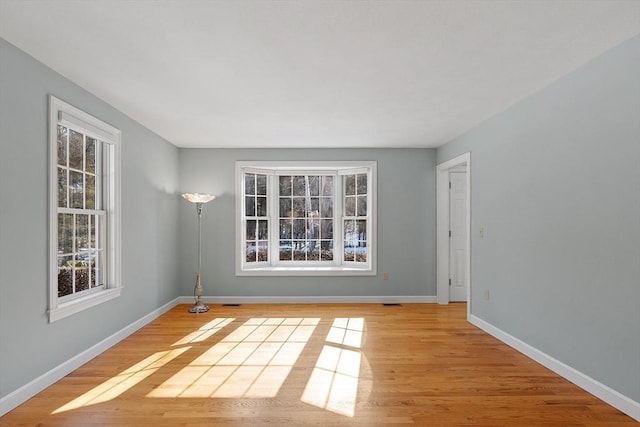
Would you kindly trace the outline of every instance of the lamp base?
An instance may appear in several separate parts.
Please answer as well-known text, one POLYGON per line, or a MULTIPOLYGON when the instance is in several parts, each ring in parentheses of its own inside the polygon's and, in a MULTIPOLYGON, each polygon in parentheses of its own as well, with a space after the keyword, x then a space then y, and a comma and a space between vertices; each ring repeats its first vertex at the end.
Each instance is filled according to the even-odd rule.
POLYGON ((209 309, 209 307, 205 305, 200 302, 198 302, 198 303, 190 307, 189 310, 190 313, 203 313, 208 311, 209 309))

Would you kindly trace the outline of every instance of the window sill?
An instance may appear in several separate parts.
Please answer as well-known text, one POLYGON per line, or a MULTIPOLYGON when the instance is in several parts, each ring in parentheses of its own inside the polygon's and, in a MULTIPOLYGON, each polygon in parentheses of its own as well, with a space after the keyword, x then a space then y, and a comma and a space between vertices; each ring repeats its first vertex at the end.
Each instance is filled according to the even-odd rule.
POLYGON ((113 299, 119 297, 121 293, 121 288, 113 288, 72 300, 61 304, 56 308, 49 310, 49 322, 51 323, 100 304, 113 299))
POLYGON ((241 270, 236 270, 236 276, 376 276, 376 270, 351 267, 258 267, 249 269, 241 270))

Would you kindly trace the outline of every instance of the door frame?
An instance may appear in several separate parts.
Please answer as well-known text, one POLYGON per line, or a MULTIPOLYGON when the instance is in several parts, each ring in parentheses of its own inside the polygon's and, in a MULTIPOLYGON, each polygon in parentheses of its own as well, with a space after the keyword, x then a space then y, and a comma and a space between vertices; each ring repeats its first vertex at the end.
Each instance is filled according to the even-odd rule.
POLYGON ((471 296, 472 292, 471 269, 471 156, 469 151, 454 158, 437 165, 436 171, 437 201, 437 269, 436 273, 437 287, 436 291, 438 304, 449 304, 449 205, 450 201, 449 182, 449 171, 457 166, 466 165, 467 190, 465 195, 466 201, 466 227, 467 231, 466 242, 467 247, 466 256, 466 265, 467 301, 467 318, 471 312, 471 296))

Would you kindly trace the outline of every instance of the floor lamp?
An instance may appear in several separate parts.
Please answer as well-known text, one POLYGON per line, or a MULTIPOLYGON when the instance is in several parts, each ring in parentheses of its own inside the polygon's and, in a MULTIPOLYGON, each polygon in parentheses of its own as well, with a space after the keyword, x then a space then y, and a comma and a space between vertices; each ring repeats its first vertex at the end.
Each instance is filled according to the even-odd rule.
POLYGON ((195 304, 189 308, 189 312, 194 313, 200 313, 208 311, 209 307, 203 304, 201 300, 202 293, 201 276, 201 222, 203 205, 213 200, 216 197, 208 194, 192 193, 185 193, 181 195, 187 201, 195 204, 198 217, 198 257, 195 289, 194 290, 195 304))

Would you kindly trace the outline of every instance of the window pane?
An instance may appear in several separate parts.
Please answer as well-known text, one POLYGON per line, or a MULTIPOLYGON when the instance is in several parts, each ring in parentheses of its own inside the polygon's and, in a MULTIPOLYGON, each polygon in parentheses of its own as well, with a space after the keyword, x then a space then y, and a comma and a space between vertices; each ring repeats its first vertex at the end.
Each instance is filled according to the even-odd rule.
POLYGON ((366 216, 367 214, 367 196, 358 196, 357 199, 357 216, 366 216))
POLYGON ((77 132, 73 130, 70 130, 69 143, 69 167, 80 170, 83 170, 83 156, 84 152, 83 141, 83 134, 77 132))
POLYGON ((292 177, 290 176, 280 176, 279 179, 279 195, 282 196, 290 196, 292 191, 292 177))
POLYGON ((367 194, 367 175, 365 174, 358 174, 357 177, 357 191, 358 195, 367 194))
POLYGON ((95 189, 96 191, 95 184, 95 176, 86 174, 85 177, 85 198, 86 196, 85 207, 87 209, 95 209, 96 207, 95 198, 96 194, 95 189))
POLYGON ((367 262, 367 220, 356 220, 356 227, 358 235, 358 242, 355 253, 355 262, 367 262))
POLYGON ((92 269, 92 276, 94 280, 94 286, 100 286, 104 284, 103 270, 102 252, 97 252, 93 260, 92 269))
POLYGON ((323 239, 333 239, 333 220, 331 219, 325 219, 321 220, 321 230, 320 237, 323 239))
POLYGON ((279 259, 283 261, 288 261, 292 259, 292 242, 290 241, 282 241, 280 242, 279 253, 279 259))
POLYGON ((305 200, 306 199, 299 197, 295 197, 297 198, 293 198, 293 209, 292 215, 295 217, 306 217, 305 200))
POLYGON ((80 291, 89 289, 89 277, 88 268, 75 268, 75 293, 80 291))
POLYGON ((68 129, 62 126, 58 125, 57 140, 57 162, 59 165, 66 166, 67 164, 67 141, 68 129))
POLYGON ((361 262, 366 263, 367 261, 367 249, 365 244, 363 244, 355 248, 355 261, 357 262, 361 262))
POLYGON ((255 220, 247 220, 246 225, 246 240, 255 240, 256 238, 256 225, 257 221, 255 220))
POLYGON ((249 174, 245 175, 245 194, 250 195, 255 195, 255 174, 249 174))
POLYGON ((293 258, 294 261, 305 261, 306 259, 306 251, 305 242, 303 241, 294 241, 293 258))
POLYGON ((294 176, 293 179, 293 195, 296 196, 305 196, 306 194, 305 181, 305 177, 303 176, 294 176))
POLYGON ((320 249, 319 242, 314 240, 315 241, 312 241, 308 242, 307 249, 307 260, 314 261, 318 261, 320 258, 320 249))
POLYGON ((89 237, 90 247, 94 249, 97 248, 96 243, 96 224, 97 224, 99 220, 99 216, 97 215, 90 215, 89 237))
POLYGON ((258 239, 261 240, 267 240, 268 236, 268 221, 264 220, 260 221, 258 221, 258 239))
POLYGON ((320 176, 310 176, 308 177, 309 183, 309 192, 310 196, 319 196, 320 188, 320 176))
POLYGON ((258 247, 257 260, 260 262, 264 262, 268 261, 268 249, 267 242, 265 241, 260 241, 262 242, 258 242, 258 247))
POLYGON ((71 257, 66 256, 64 257, 58 257, 58 296, 61 297, 67 295, 73 294, 73 271, 71 257))
POLYGON ((67 207, 67 170, 62 168, 58 168, 58 207, 67 207))
POLYGON ((282 217, 290 217, 291 215, 291 199, 289 198, 280 198, 280 207, 279 216, 282 217))
POLYGON ((256 260, 256 246, 255 242, 247 242, 246 247, 246 262, 255 262, 256 260))
POLYGON ((355 249, 358 244, 358 235, 356 225, 356 221, 352 220, 344 221, 344 261, 355 261, 355 249))
POLYGON ((303 219, 294 219, 293 222, 293 238, 296 239, 304 239, 306 230, 305 229, 305 220, 303 219))
POLYGON ((320 199, 320 216, 326 218, 332 218, 333 216, 333 198, 324 197, 320 199))
POLYGON ((344 211, 345 209, 344 215, 347 216, 355 216, 356 212, 356 198, 354 197, 345 197, 345 204, 344 211))
POLYGON ((88 222, 89 215, 76 214, 76 238, 75 251, 84 251, 89 249, 89 220, 88 222))
POLYGON ((321 241, 321 260, 324 261, 332 261, 333 259, 333 255, 332 242, 330 241, 323 241, 325 240, 321 241))
POLYGON ((73 251, 73 237, 74 233, 73 224, 73 214, 58 214, 58 254, 71 254, 73 251))
POLYGON ((84 208, 83 204, 84 200, 83 181, 83 175, 81 172, 69 171, 70 181, 70 208, 84 208))
POLYGON ((367 239, 367 221, 365 220, 357 220, 356 223, 357 230, 358 236, 358 240, 362 241, 366 241, 367 239))
POLYGON ((356 176, 354 175, 345 175, 344 180, 345 178, 345 195, 355 195, 356 193, 356 176))
POLYGON ((89 256, 89 286, 92 288, 96 286, 96 278, 95 274, 96 274, 95 268, 96 260, 96 253, 92 252, 89 256))
POLYGON ((255 197, 253 196, 246 196, 245 199, 245 215, 248 216, 255 216, 256 212, 255 211, 255 197))
POLYGON ((265 175, 257 175, 257 186, 256 191, 258 195, 266 195, 267 193, 267 176, 265 175))
POLYGON ((307 223, 307 233, 306 238, 316 239, 320 237, 320 233, 319 220, 315 219, 310 219, 307 223))
POLYGON ((331 176, 323 176, 322 179, 322 195, 327 196, 333 196, 334 194, 334 178, 331 176))
POLYGON ((309 215, 312 216, 318 217, 319 215, 319 199, 315 197, 311 197, 313 198, 310 198, 310 211, 309 215))
POLYGON ((354 261, 355 259, 355 250, 354 248, 349 246, 350 247, 345 246, 344 251, 344 261, 354 261))
POLYGON ((280 239, 291 239, 292 237, 292 220, 288 219, 281 219, 280 222, 280 239))
POLYGON ((95 173, 96 169, 95 167, 96 157, 96 146, 97 142, 94 138, 86 137, 85 158, 85 171, 92 173, 95 173))
POLYGON ((256 216, 262 217, 267 216, 267 198, 265 197, 257 197, 257 206, 256 211, 257 209, 256 216))

